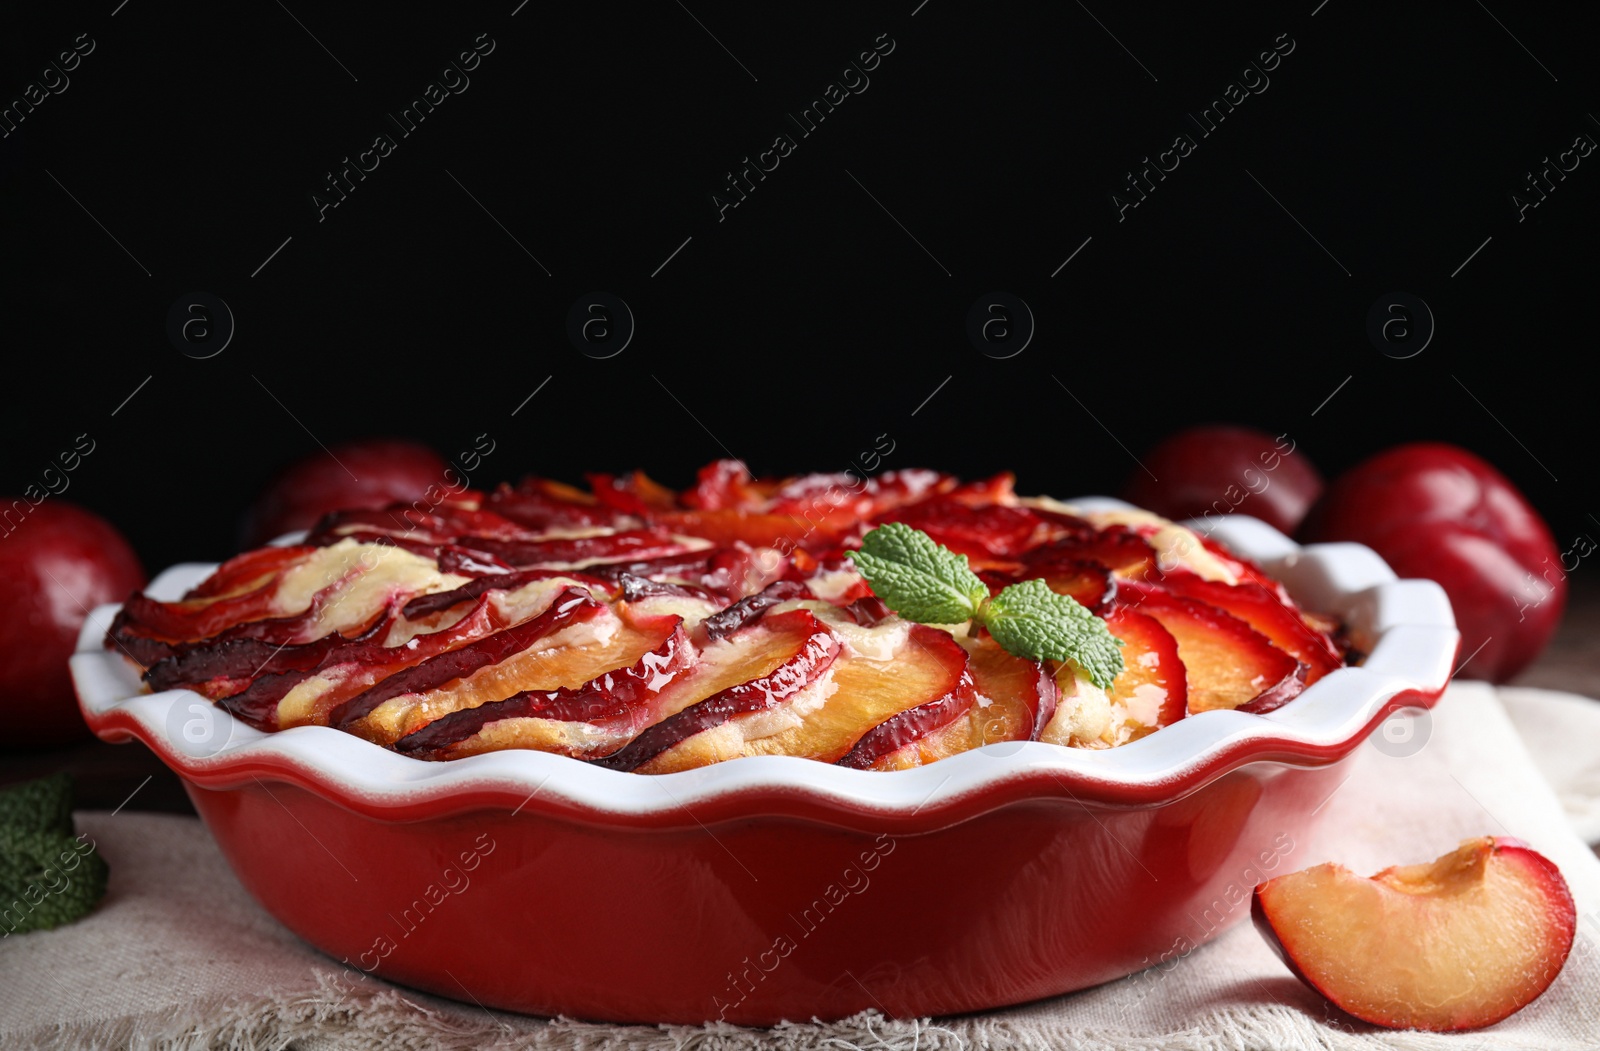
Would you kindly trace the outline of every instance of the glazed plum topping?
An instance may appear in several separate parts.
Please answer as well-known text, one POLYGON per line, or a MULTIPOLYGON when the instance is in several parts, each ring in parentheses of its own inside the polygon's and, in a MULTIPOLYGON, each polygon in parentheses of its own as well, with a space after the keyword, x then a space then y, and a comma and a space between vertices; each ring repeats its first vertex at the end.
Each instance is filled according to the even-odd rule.
POLYGON ((1113 748, 1216 709, 1269 713, 1345 663, 1336 621, 1300 610, 1272 577, 1211 541, 1144 512, 1079 510, 1047 500, 1018 500, 1009 473, 967 484, 939 472, 910 470, 762 478, 731 459, 703 468, 691 488, 677 493, 640 472, 589 475, 590 491, 535 477, 482 494, 467 489, 442 500, 327 512, 302 544, 258 549, 230 560, 174 603, 136 594, 123 605, 105 639, 136 662, 151 690, 193 689, 259 730, 330 725, 415 758, 444 761, 505 749, 540 749, 621 770, 663 774, 743 756, 790 755, 862 769, 899 770, 988 745, 1039 740, 1072 747, 1113 748), (1005 651, 981 626, 910 623, 892 611, 851 557, 869 531, 889 521, 908 526, 967 561, 992 594, 1033 579, 1080 604, 1121 644, 1122 670, 1101 689, 1069 660, 1030 660, 1005 651))

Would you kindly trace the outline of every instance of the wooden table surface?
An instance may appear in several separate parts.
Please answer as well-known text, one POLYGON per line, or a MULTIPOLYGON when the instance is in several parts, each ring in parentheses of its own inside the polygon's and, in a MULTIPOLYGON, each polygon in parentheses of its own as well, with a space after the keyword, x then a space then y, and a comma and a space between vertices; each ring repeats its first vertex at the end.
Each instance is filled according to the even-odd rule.
MULTIPOLYGON (((77 806, 82 809, 114 809, 122 806, 137 810, 190 814, 195 813, 177 777, 140 744, 113 745, 98 741, 89 741, 71 747, 38 753, 0 753, 0 785, 65 770, 74 774, 77 786, 77 806)), ((1558 632, 1549 647, 1531 667, 1515 680, 1515 684, 1558 689, 1600 699, 1600 581, 1586 582, 1574 577, 1568 609, 1558 632)))

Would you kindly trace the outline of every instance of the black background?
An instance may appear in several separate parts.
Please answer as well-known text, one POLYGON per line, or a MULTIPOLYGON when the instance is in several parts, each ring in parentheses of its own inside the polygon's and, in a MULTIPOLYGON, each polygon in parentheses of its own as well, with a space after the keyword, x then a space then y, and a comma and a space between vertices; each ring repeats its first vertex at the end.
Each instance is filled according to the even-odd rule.
POLYGON ((884 467, 931 466, 973 476, 1014 468, 1023 492, 1113 492, 1159 437, 1189 423, 1231 419, 1289 435, 1330 475, 1391 443, 1429 437, 1465 444, 1497 464, 1544 510, 1561 545, 1593 529, 1593 279, 1600 154, 1582 162, 1522 223, 1509 195, 1581 133, 1597 138, 1592 25, 1573 22, 1576 6, 1324 4, 958 5, 617 4, 322 8, 297 0, 234 6, 106 1, 6 16, 0 51, 8 100, 82 32, 96 41, 63 94, 50 96, 0 147, 0 238, 6 299, 3 491, 20 492, 84 432, 97 442, 65 495, 115 520, 153 570, 180 559, 218 559, 234 549, 239 515, 277 468, 320 447, 374 433, 416 436, 452 456, 486 433, 497 444, 472 481, 641 467, 671 485, 730 452, 761 474, 843 469, 883 433, 896 444, 884 467), (720 223, 712 194, 883 33, 896 42, 870 79, 720 223), (624 298, 638 321, 630 347, 606 361, 581 356, 564 334, 568 306, 595 288, 624 298), (199 289, 227 300, 238 330, 223 354, 192 361, 166 341, 165 316, 176 296, 199 289), (980 355, 964 335, 968 305, 994 289, 1023 297, 1038 321, 1032 344, 1006 361, 980 355), (1424 353, 1395 361, 1367 342, 1364 318, 1376 297, 1399 289, 1428 301, 1438 329, 1424 353), (1295 42, 1265 89, 1202 140, 1186 114, 1199 112, 1283 33, 1295 42), (402 140, 388 121, 484 32, 495 49, 417 130, 402 140), (1122 223, 1109 195, 1182 132, 1200 144, 1122 223), (400 145, 321 222, 310 195, 383 130, 400 145))

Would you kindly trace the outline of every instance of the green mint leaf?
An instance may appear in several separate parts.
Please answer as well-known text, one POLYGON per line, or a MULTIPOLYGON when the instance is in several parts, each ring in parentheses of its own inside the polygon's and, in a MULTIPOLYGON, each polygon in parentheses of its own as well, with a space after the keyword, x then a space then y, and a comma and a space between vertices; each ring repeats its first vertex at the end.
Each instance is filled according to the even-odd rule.
POLYGON ((38 831, 0 825, 0 903, 0 937, 15 933, 53 928, 76 920, 89 912, 105 894, 108 872, 106 863, 94 849, 94 842, 76 838, 69 832, 38 831))
POLYGON ((923 532, 900 523, 888 523, 872 530, 864 536, 861 549, 849 555, 876 595, 892 610, 904 619, 926 624, 955 624, 973 619, 989 596, 988 587, 970 570, 966 556, 951 552, 923 532))
POLYGON ((105 893, 108 868, 88 841, 74 837, 71 813, 72 781, 69 775, 62 773, 0 789, 0 935, 52 928, 74 920, 89 912, 105 893))
POLYGON ((1120 640, 1110 633, 1104 621, 1070 596, 1055 593, 1039 578, 1007 586, 984 607, 979 616, 995 640, 1011 654, 1038 660, 1048 659, 1069 661, 1085 672, 1096 686, 1106 690, 1124 668, 1120 640))
POLYGON ((970 570, 967 558, 942 546, 925 533, 897 522, 874 528, 850 557, 879 598, 901 618, 927 624, 954 624, 969 620, 986 627, 999 645, 1012 654, 1026 659, 1069 661, 1083 670, 1098 687, 1108 688, 1123 669, 1120 640, 1110 634, 1105 622, 1071 597, 1053 592, 1041 578, 1010 585, 991 599, 986 585, 970 570))
POLYGON ((0 788, 0 825, 30 831, 72 833, 71 808, 73 789, 71 775, 63 772, 46 777, 0 788))

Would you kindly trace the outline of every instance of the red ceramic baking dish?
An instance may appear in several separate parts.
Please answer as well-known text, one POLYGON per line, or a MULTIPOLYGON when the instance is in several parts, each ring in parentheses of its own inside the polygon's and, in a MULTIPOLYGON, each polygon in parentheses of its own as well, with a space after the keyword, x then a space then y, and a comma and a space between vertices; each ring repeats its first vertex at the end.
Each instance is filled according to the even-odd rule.
MULTIPOLYGON (((400 984, 511 1011, 605 1021, 756 1024, 844 1016, 872 1007, 892 1016, 940 1015, 993 1008, 1089 987, 1178 956, 1246 917, 1252 884, 1301 865, 1320 807, 1345 778, 1344 761, 1397 708, 1431 706, 1447 684, 1459 639, 1446 597, 1431 581, 1400 581, 1370 549, 1346 544, 1299 547, 1259 521, 1233 516, 1211 535, 1277 576, 1302 606, 1340 617, 1363 661, 1330 674, 1269 715, 1208 710, 1115 749, 1081 750, 1033 741, 989 746, 914 769, 879 773, 778 756, 743 758, 659 777, 620 772, 537 751, 504 751, 427 763, 319 725, 262 734, 188 690, 144 694, 134 665, 101 645, 115 605, 94 611, 71 664, 84 716, 102 739, 144 741, 177 773, 240 880, 276 918, 332 958, 400 984)), ((215 567, 183 564, 167 571, 148 589, 155 598, 176 598, 215 567)), ((1087 510, 1126 506, 1101 498, 1073 502, 1087 510)))

